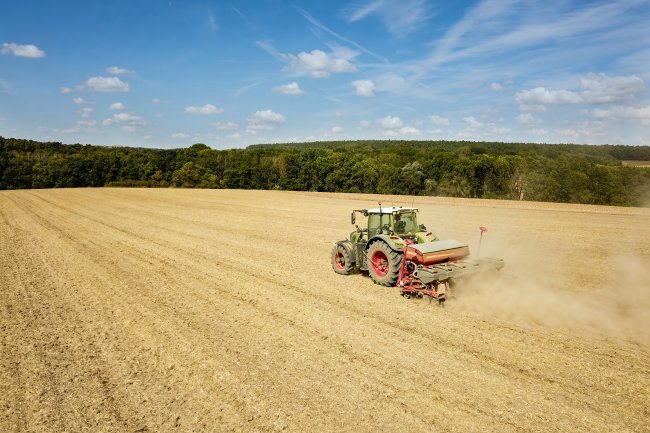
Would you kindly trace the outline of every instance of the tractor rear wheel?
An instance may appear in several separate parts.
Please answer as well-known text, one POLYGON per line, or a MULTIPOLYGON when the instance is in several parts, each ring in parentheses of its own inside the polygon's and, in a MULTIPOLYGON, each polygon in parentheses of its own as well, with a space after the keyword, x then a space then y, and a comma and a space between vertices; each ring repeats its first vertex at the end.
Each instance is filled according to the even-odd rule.
POLYGON ((383 241, 375 241, 369 246, 367 255, 368 265, 367 267, 372 280, 377 284, 385 286, 394 286, 397 280, 402 261, 402 254, 394 251, 383 241))
POLYGON ((332 267, 336 273, 344 275, 349 275, 352 271, 354 267, 352 263, 351 251, 347 248, 340 244, 336 244, 333 249, 331 255, 331 261, 332 267))

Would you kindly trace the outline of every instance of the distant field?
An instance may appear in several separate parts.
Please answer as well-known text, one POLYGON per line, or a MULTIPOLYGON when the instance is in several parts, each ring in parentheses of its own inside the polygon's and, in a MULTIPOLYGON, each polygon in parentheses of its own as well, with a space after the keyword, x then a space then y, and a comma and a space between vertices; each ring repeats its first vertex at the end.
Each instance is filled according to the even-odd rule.
POLYGON ((626 166, 641 167, 650 167, 650 161, 642 161, 624 160, 626 161, 622 161, 622 165, 626 166))
POLYGON ((427 431, 458 432, 479 431, 648 432, 650 392, 650 209, 481 200, 236 190, 96 189, 0 191, 0 432, 101 431, 427 431), (481 253, 505 258, 506 266, 498 278, 463 284, 443 309, 424 300, 402 299, 396 289, 380 288, 364 275, 339 276, 330 269, 331 244, 350 233, 349 210, 376 206, 376 202, 417 206, 421 221, 441 237, 459 239, 476 248, 480 226, 487 226, 481 253))

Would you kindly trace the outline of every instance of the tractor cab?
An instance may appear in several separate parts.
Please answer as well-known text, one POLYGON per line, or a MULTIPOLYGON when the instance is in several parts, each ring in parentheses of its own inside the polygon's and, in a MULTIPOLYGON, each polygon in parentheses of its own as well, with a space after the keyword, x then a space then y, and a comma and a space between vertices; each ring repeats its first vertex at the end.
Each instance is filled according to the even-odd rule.
POLYGON ((351 222, 355 225, 356 230, 350 234, 350 241, 354 243, 366 241, 371 238, 378 235, 386 235, 395 240, 410 240, 406 243, 418 243, 429 242, 436 239, 435 235, 427 231, 425 225, 418 225, 417 216, 418 209, 407 207, 381 207, 372 209, 353 210, 351 217, 351 222), (368 218, 366 228, 361 228, 355 224, 356 220, 356 214, 357 212, 368 218))

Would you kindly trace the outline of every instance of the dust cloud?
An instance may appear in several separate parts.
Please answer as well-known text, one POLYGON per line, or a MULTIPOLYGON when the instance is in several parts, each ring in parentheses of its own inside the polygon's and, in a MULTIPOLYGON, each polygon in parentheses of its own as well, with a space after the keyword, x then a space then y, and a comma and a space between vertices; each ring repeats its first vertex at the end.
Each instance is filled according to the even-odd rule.
POLYGON ((501 272, 485 274, 459 284, 455 291, 456 305, 459 310, 474 315, 551 328, 561 332, 568 332, 585 336, 623 339, 650 349, 650 265, 640 256, 612 253, 604 260, 609 264, 609 268, 594 274, 592 281, 584 281, 584 286, 575 284, 574 268, 570 266, 558 266, 550 263, 551 251, 541 252, 538 245, 533 248, 520 245, 509 245, 505 248, 496 248, 507 264, 501 272), (596 290, 580 290, 589 284, 596 285, 596 290))

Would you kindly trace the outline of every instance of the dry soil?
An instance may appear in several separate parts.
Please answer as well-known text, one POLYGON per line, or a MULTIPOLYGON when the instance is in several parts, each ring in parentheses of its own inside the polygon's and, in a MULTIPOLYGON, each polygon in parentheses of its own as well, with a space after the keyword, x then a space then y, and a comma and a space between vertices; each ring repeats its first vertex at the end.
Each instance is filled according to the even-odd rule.
POLYGON ((650 432, 650 211, 641 209, 495 201, 256 191, 198 190, 77 189, 0 192, 0 432, 165 431, 395 431, 484 432, 535 431, 650 432), (387 204, 416 205, 422 221, 441 237, 466 241, 476 252, 480 225, 489 227, 482 240, 481 255, 503 256, 507 265, 499 275, 462 284, 443 309, 424 300, 402 299, 395 288, 381 288, 364 275, 340 276, 331 271, 329 255, 334 242, 350 234, 349 210, 376 206, 377 199, 387 204))

